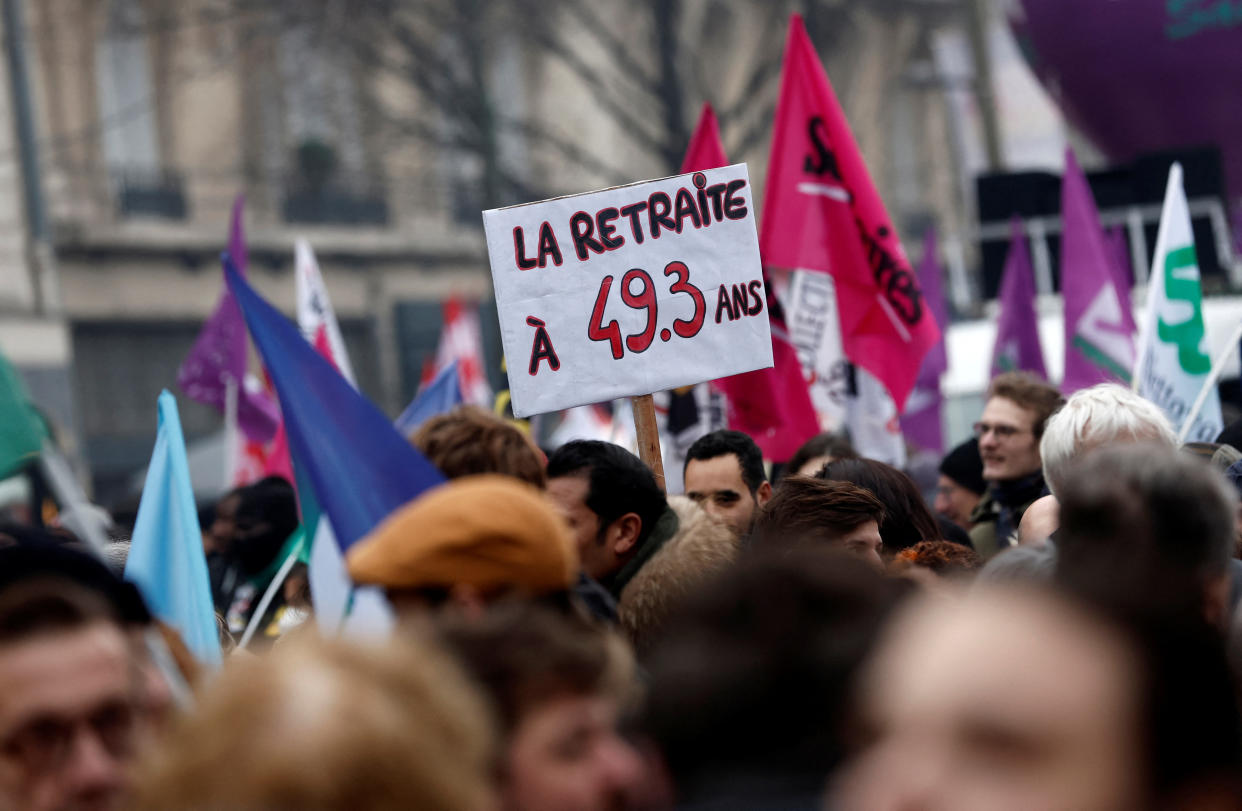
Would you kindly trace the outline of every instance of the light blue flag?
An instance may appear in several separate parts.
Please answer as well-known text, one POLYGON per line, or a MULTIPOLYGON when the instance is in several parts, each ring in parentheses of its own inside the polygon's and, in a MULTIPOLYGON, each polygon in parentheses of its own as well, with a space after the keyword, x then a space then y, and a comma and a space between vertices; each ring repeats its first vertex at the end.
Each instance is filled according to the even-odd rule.
POLYGON ((178 631, 193 654, 202 662, 212 666, 220 666, 221 654, 200 527, 189 472, 185 445, 175 398, 165 389, 158 399, 158 432, 139 507, 125 571, 125 578, 137 585, 155 616, 178 631))

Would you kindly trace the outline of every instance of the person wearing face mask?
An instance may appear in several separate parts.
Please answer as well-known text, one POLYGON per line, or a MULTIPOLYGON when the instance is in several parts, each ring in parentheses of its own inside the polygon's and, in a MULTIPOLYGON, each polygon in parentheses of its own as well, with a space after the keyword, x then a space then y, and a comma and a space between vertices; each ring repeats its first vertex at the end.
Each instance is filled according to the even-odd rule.
MULTIPOLYGON (((269 477, 240 490, 234 518, 234 533, 230 554, 236 585, 227 596, 228 609, 225 616, 229 632, 236 635, 244 632, 264 594, 278 571, 288 552, 287 547, 299 524, 296 498, 293 487, 283 478, 269 477)), ((279 592, 265 610, 259 627, 266 628, 281 609, 284 602, 279 592)))

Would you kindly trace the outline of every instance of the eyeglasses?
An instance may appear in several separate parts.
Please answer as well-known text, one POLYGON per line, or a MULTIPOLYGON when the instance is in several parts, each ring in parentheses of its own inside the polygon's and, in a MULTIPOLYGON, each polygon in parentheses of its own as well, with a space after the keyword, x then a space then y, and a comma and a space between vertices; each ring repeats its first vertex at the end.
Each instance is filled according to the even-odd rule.
POLYGON ((1010 425, 1000 424, 993 424, 982 422, 976 422, 973 426, 974 435, 979 439, 983 439, 989 432, 993 433, 999 439, 1004 440, 1009 439, 1027 431, 1010 425))
POLYGON ((31 773, 48 773, 64 766, 74 748, 78 735, 83 729, 94 736, 102 747, 114 758, 121 758, 131 752, 135 717, 134 707, 124 702, 110 702, 97 708, 90 715, 75 719, 46 716, 35 718, 11 733, 0 742, 0 756, 19 764, 31 773))

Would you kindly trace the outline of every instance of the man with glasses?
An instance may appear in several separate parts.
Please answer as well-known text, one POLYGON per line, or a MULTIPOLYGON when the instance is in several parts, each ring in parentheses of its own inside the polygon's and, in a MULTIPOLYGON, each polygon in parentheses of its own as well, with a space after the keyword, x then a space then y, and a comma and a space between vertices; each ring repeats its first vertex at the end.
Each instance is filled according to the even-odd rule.
POLYGON ((1064 399, 1057 389, 1026 373, 1012 372, 999 375, 991 383, 982 417, 974 426, 983 465, 983 478, 988 484, 988 490, 970 518, 974 526, 969 535, 977 552, 986 558, 1011 545, 1023 513, 1035 501, 1048 493, 1042 471, 1040 442, 1047 419, 1064 404, 1064 399))
MULTIPOLYGON (((122 610, 105 594, 85 586, 75 578, 38 567, 30 567, 29 577, 1 577, 0 590, 0 809, 23 809, 27 811, 72 811, 121 808, 128 785, 127 773, 143 703, 142 673, 126 634, 122 610)), ((0 563, 28 564, 22 550, 4 550, 0 563)))

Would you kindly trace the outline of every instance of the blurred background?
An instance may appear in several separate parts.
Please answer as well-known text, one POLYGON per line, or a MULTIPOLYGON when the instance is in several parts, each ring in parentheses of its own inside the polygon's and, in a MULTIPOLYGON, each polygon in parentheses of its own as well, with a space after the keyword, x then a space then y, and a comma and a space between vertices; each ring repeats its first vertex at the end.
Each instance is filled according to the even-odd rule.
MULTIPOLYGON (((949 439, 965 436, 987 382, 995 297, 1014 213, 1021 217, 1031 240, 1048 371, 1058 378, 1062 350, 1057 269, 1061 167, 1069 144, 1087 168, 1104 225, 1119 228, 1139 298, 1150 260, 1169 164, 1183 161, 1204 282, 1209 340, 1221 340, 1242 317, 1235 211, 1242 188, 1242 3, 1213 0, 496 0, 1 0, 4 52, 0 82, 0 344, 102 503, 114 507, 135 496, 152 446, 156 395, 175 375, 221 291, 219 260, 234 195, 246 197, 251 279, 267 298, 293 311, 293 240, 305 236, 315 248, 361 388, 392 415, 412 398, 439 343, 446 299, 477 307, 490 386, 505 389, 480 210, 671 174, 679 165, 703 101, 715 106, 730 160, 747 163, 761 197, 788 13, 800 10, 912 260, 929 225, 938 230, 953 323, 949 331, 949 439)), ((187 439, 200 444, 220 435, 219 413, 179 396, 187 439)), ((1222 391, 1238 401, 1236 363, 1222 391)))

